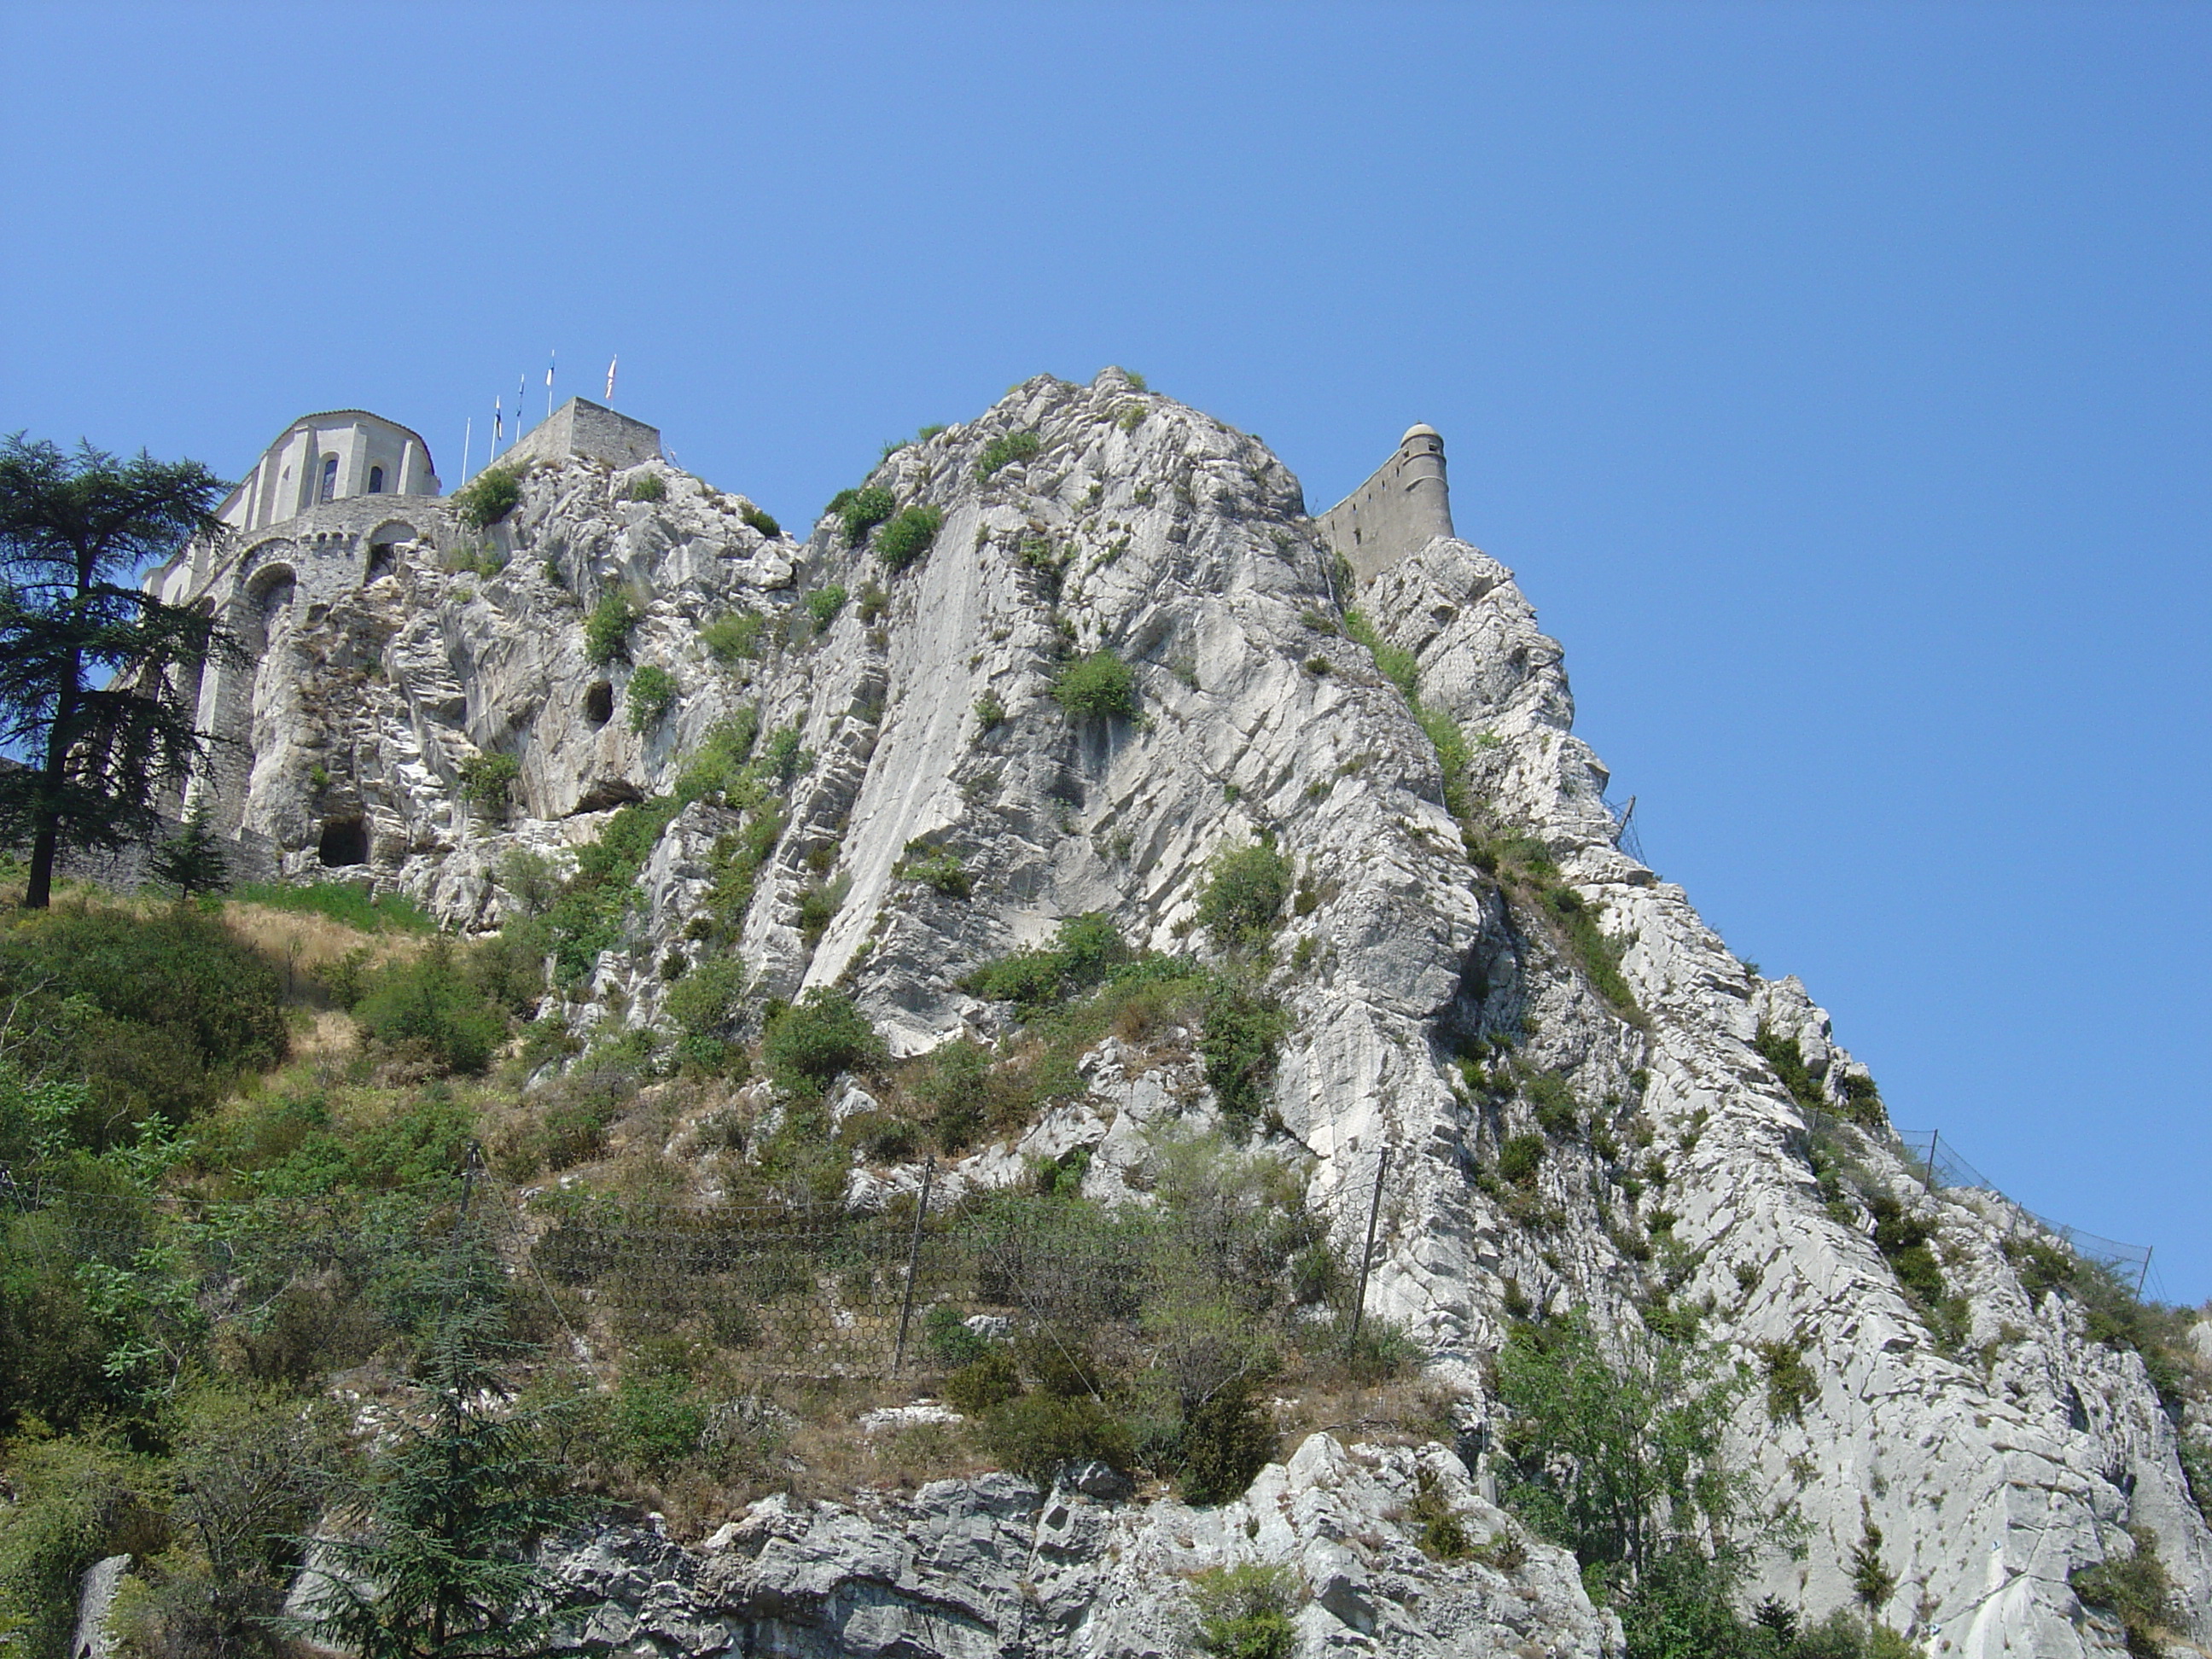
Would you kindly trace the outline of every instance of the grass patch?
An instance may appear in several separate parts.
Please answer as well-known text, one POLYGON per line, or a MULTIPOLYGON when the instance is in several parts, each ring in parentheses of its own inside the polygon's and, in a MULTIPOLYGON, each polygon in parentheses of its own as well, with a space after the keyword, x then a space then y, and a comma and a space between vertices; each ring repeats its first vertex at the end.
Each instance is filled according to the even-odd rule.
POLYGON ((366 885, 342 881, 293 884, 273 883, 241 883, 229 889, 227 896, 231 902, 283 911, 317 915, 364 933, 432 933, 438 927, 433 917, 401 895, 389 893, 373 896, 366 885))

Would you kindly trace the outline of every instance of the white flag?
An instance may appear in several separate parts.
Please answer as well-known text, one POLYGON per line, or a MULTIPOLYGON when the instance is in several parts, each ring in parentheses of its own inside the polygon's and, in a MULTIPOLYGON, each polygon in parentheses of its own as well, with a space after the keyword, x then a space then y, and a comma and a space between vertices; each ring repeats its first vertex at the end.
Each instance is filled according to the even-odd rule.
POLYGON ((611 360, 606 379, 605 400, 611 406, 614 398, 617 367, 618 361, 618 355, 611 360))

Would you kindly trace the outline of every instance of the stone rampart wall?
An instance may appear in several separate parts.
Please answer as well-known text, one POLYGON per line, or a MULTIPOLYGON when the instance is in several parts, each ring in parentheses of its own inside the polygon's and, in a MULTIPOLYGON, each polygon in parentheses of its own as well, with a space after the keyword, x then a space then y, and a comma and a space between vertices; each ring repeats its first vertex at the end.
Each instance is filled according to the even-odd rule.
POLYGON ((1354 491, 1317 520, 1325 540, 1348 564, 1361 584, 1438 538, 1454 536, 1442 439, 1432 428, 1418 425, 1407 434, 1395 454, 1354 491))

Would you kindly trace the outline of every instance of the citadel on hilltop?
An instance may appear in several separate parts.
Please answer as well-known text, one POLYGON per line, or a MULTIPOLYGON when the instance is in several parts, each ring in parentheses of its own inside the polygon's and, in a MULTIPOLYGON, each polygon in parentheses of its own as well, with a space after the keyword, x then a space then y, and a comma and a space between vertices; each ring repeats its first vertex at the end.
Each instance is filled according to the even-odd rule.
MULTIPOLYGON (((272 873, 285 851, 302 851, 290 833, 269 844, 247 817, 260 758, 270 749, 258 728, 297 699, 284 647, 300 629, 317 626, 337 606, 393 573, 402 549, 419 545, 443 554, 458 538, 428 442, 415 430, 364 410, 340 410, 303 416, 285 428, 216 509, 225 533, 195 541, 144 578, 154 597, 216 616, 246 651, 243 662, 209 661, 184 689, 198 728, 214 739, 205 760, 175 803, 199 805, 214 830, 239 845, 244 868, 272 873)), ((1313 522, 1362 584, 1453 530, 1441 434, 1425 423, 1409 428, 1392 458, 1346 497, 1313 522)), ((619 471, 664 459, 659 429, 586 399, 573 397, 488 465, 556 465, 576 458, 619 471)), ((368 864, 374 843, 362 806, 333 792, 305 827, 317 861, 327 868, 368 864)))

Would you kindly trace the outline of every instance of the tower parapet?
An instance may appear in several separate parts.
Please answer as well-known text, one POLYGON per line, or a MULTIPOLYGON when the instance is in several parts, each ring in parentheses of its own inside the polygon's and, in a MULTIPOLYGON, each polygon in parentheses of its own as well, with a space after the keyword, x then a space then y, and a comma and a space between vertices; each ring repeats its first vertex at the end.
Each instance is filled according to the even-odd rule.
POLYGON ((578 396, 568 400, 498 457, 494 465, 503 465, 536 461, 559 462, 576 456, 599 461, 621 470, 662 457, 659 430, 578 396))
POLYGON ((1363 583, 1438 537, 1454 536, 1442 437, 1432 427, 1418 423, 1406 432, 1395 454, 1357 489, 1317 520, 1323 538, 1350 566, 1357 580, 1363 583))

